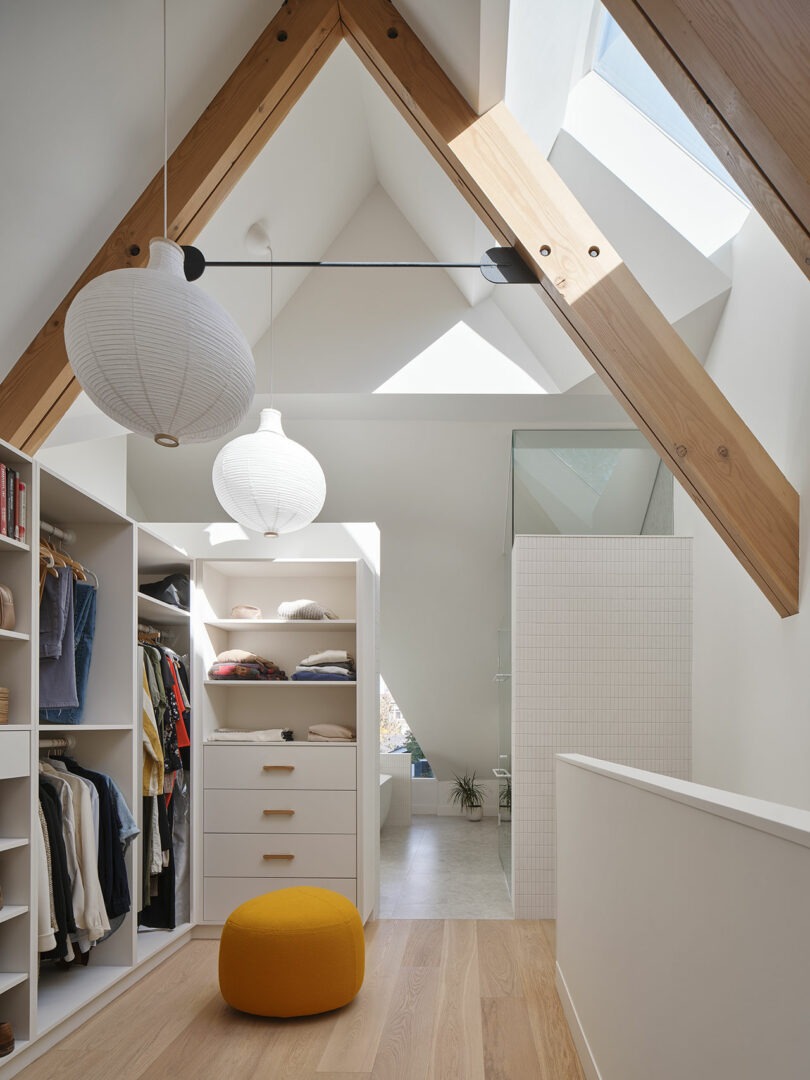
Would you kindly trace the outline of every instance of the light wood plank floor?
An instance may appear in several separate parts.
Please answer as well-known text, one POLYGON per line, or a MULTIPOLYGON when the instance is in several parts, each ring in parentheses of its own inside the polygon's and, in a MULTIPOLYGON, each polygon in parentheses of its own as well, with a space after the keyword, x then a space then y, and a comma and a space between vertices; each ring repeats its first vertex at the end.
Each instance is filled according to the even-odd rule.
POLYGON ((380 920, 367 926, 366 982, 357 998, 347 1008, 316 1017, 287 1020, 262 1019, 237 1013, 222 1002, 217 985, 217 942, 199 940, 187 945, 19 1075, 24 1080, 154 1080, 155 1075, 177 1080, 224 1080, 235 1076, 268 1080, 585 1080, 554 986, 554 961, 546 924, 495 920, 380 920))

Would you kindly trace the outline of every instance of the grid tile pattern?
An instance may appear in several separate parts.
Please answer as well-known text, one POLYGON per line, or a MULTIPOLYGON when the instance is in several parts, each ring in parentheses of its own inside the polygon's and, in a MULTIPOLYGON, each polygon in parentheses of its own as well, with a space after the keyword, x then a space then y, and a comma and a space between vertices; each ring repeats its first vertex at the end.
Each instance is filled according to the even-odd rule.
POLYGON ((512 564, 513 655, 512 702, 513 848, 515 918, 556 918, 556 880, 554 758, 557 753, 579 753, 685 779, 691 778, 691 736, 692 573, 691 539, 678 537, 516 536, 512 564))

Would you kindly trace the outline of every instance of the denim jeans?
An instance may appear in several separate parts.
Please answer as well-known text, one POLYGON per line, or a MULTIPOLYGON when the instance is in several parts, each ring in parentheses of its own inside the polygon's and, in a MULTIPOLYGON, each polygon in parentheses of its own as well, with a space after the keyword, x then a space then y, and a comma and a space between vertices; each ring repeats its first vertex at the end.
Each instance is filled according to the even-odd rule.
POLYGON ((86 582, 75 581, 73 585, 73 636, 77 706, 64 708, 46 708, 40 710, 40 719, 53 723, 66 724, 80 724, 82 719, 95 630, 97 591, 94 586, 86 582))

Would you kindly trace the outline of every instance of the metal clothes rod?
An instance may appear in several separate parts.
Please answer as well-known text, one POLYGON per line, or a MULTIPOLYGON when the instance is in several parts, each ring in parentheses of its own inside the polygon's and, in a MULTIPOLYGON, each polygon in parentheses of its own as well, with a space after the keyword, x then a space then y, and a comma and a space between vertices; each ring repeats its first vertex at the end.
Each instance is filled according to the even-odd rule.
POLYGON ((66 749, 70 749, 76 746, 76 740, 74 736, 66 736, 46 737, 39 737, 39 749, 55 749, 59 748, 66 749))
POLYGON ((41 531, 62 540, 67 543, 75 542, 76 538, 76 534, 70 530, 63 530, 44 521, 40 520, 39 526, 41 531))

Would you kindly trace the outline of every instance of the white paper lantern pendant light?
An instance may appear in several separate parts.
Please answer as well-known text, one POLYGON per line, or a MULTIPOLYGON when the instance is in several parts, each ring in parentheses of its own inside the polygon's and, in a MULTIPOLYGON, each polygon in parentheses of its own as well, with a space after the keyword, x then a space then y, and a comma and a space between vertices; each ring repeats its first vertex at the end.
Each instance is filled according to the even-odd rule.
MULTIPOLYGON (((272 407, 261 410, 259 427, 256 432, 236 438, 224 446, 214 462, 212 480, 216 496, 227 513, 245 527, 271 537, 301 529, 310 524, 323 508, 326 492, 325 476, 318 461, 307 449, 284 435, 280 412, 272 407)), ((269 375, 271 404, 274 369, 273 340, 274 332, 272 251, 267 223, 262 221, 251 226, 246 235, 246 244, 253 253, 269 255, 271 265, 269 283, 269 375)))
POLYGON ((215 300, 184 278, 182 248, 169 239, 152 238, 148 267, 113 270, 94 279, 75 297, 65 319, 65 340, 70 363, 81 387, 103 412, 135 433, 152 436, 162 446, 208 441, 229 433, 246 416, 254 395, 255 364, 250 347, 235 322, 215 300))
POLYGON ((166 0, 163 5, 163 109, 164 131, 163 204, 164 237, 151 239, 148 267, 115 269, 90 281, 75 297, 64 320, 67 355, 80 386, 103 412, 133 432, 152 436, 158 444, 169 447, 212 440, 233 430, 247 414, 255 390, 255 363, 248 343, 232 318, 212 297, 185 279, 183 249, 168 238, 167 177, 166 0))
POLYGON ((227 513, 246 528, 260 532, 269 537, 298 530, 311 523, 323 507, 326 491, 324 474, 316 458, 301 445, 286 437, 282 429, 280 412, 269 407, 261 411, 260 426, 256 432, 233 439, 218 454, 213 467, 213 485, 218 500, 227 513))

